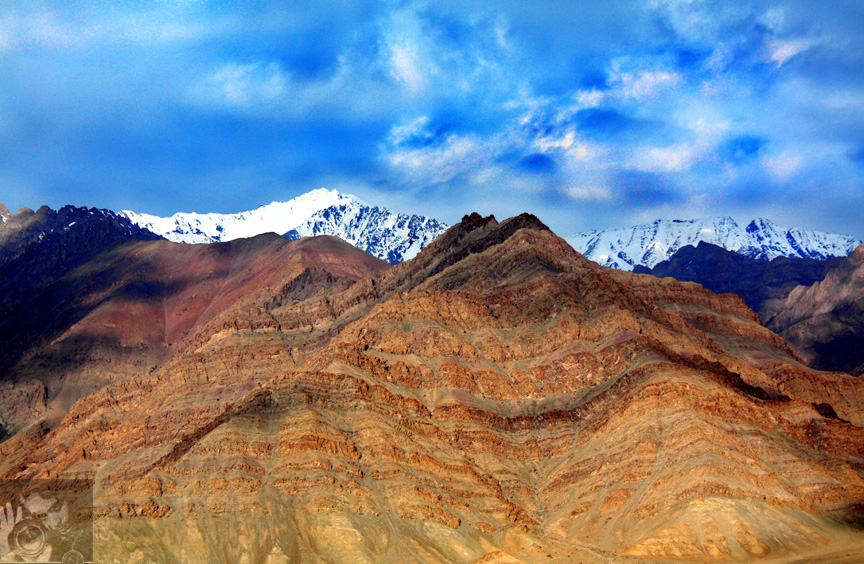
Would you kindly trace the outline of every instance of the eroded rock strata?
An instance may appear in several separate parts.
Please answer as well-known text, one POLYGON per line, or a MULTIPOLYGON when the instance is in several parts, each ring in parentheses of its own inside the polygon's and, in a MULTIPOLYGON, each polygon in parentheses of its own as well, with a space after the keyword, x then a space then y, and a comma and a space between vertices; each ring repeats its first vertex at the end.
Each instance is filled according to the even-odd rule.
POLYGON ((231 298, 231 306, 192 326, 177 325, 171 344, 152 368, 112 382, 76 401, 56 426, 23 430, 1 444, 4 476, 84 476, 96 479, 97 551, 107 562, 415 562, 516 563, 521 562, 788 561, 825 555, 852 563, 864 557, 861 523, 864 494, 864 394, 858 378, 811 371, 736 295, 715 295, 698 285, 605 269, 585 259, 531 215, 501 221, 472 214, 410 260, 361 280, 326 268, 285 271, 231 298))

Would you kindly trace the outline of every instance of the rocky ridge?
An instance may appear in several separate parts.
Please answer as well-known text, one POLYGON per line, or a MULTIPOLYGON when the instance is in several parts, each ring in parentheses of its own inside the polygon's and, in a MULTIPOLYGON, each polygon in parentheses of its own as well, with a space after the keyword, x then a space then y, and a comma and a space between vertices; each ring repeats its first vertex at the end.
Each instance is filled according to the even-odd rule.
POLYGON ((158 240, 158 236, 131 223, 123 217, 106 210, 66 206, 56 211, 44 206, 35 211, 23 207, 14 216, 3 205, 0 211, 4 221, 0 225, 0 342, 0 380, 6 379, 6 374, 19 358, 21 352, 49 333, 50 329, 36 320, 41 319, 50 325, 57 312, 51 308, 57 281, 100 254, 131 242, 158 240))
POLYGON ((808 286, 800 285, 783 297, 765 303, 764 312, 766 324, 783 336, 814 367, 825 370, 835 370, 852 373, 859 376, 864 374, 864 301, 864 245, 861 245, 822 279, 808 286))
POLYGON ((769 300, 783 298, 795 287, 801 285, 808 286, 823 279, 828 272, 843 262, 846 257, 833 257, 825 259, 778 257, 771 260, 754 259, 703 241, 694 246, 688 245, 681 248, 667 260, 659 263, 650 269, 637 264, 632 271, 660 277, 670 276, 678 280, 696 282, 716 293, 737 293, 753 309, 762 314, 762 304, 769 300))
POLYGON ((695 284, 605 269, 587 260, 530 214, 500 222, 473 213, 410 260, 344 287, 305 283, 322 275, 300 274, 280 284, 259 285, 256 293, 187 333, 157 368, 110 384, 76 402, 56 428, 47 433, 20 432, 0 445, 3 477, 87 476, 97 480, 97 548, 107 561, 428 562, 500 563, 553 562, 749 561, 768 557, 788 560, 832 553, 861 558, 860 500, 864 499, 864 397, 858 378, 810 371, 737 295, 716 295, 695 284))

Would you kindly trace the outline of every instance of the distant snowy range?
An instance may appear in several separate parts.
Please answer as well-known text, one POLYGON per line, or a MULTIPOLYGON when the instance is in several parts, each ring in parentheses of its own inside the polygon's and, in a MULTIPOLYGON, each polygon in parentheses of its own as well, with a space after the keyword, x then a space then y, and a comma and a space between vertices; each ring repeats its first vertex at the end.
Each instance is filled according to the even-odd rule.
MULTIPOLYGON (((448 228, 447 224, 424 216, 395 213, 385 208, 371 206, 353 196, 342 194, 335 190, 317 189, 287 201, 270 203, 254 210, 231 214, 178 213, 166 218, 129 211, 120 212, 133 223, 167 239, 183 243, 208 243, 232 240, 272 232, 293 240, 306 236, 333 235, 393 264, 412 258, 448 228)), ((847 255, 861 242, 854 237, 779 226, 766 219, 756 219, 742 226, 730 217, 691 220, 661 220, 637 226, 578 233, 564 237, 574 248, 588 258, 605 266, 622 270, 632 270, 636 264, 651 268, 683 247, 704 241, 752 258, 771 260, 780 256, 824 259, 828 257, 847 255)))
POLYGON ((705 219, 685 220, 658 220, 648 224, 580 233, 565 237, 572 247, 588 258, 605 266, 622 270, 632 270, 636 264, 650 268, 667 259, 682 247, 689 245, 696 246, 701 240, 754 259, 770 260, 781 256, 822 259, 837 256, 846 256, 862 242, 854 237, 795 228, 789 229, 781 227, 766 219, 755 219, 742 226, 729 216, 705 219))
POLYGON ((249 211, 232 214, 218 214, 178 213, 168 217, 160 217, 128 211, 120 212, 132 222, 172 241, 184 243, 207 243, 227 241, 273 232, 292 240, 307 236, 328 235, 335 236, 377 257, 394 264, 412 258, 424 247, 445 231, 449 226, 436 220, 417 215, 398 214, 381 207, 373 207, 352 196, 342 194, 335 190, 317 189, 285 202, 274 202, 249 211))

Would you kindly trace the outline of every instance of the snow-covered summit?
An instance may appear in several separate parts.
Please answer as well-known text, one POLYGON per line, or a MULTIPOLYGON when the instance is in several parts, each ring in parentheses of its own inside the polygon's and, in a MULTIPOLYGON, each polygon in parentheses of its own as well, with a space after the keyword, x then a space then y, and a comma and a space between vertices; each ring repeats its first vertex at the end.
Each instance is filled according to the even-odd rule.
POLYGON ((317 189, 285 202, 274 202, 249 211, 232 214, 218 214, 178 213, 166 218, 128 211, 120 212, 130 221, 170 240, 183 243, 208 243, 226 241, 272 232, 294 239, 314 235, 331 235, 336 236, 376 256, 394 264, 413 257, 425 246, 446 230, 448 225, 422 216, 398 214, 383 208, 373 207, 353 196, 342 194, 335 190, 317 189))
POLYGON ((134 223, 172 241, 184 243, 208 243, 226 241, 253 236, 270 232, 281 234, 297 227, 315 213, 328 207, 358 200, 342 194, 335 190, 317 189, 285 202, 274 202, 261 206, 254 210, 231 214, 210 213, 206 214, 192 213, 177 213, 169 217, 161 217, 125 210, 120 213, 134 223))
POLYGON ((632 270, 636 264, 650 268, 669 257, 682 247, 704 241, 752 258, 769 260, 781 256, 811 258, 823 258, 848 255, 861 242, 851 236, 832 234, 796 228, 788 229, 781 227, 766 219, 755 219, 743 227, 730 217, 689 220, 657 220, 652 223, 623 228, 577 233, 566 239, 579 252, 602 265, 623 270, 632 270))
POLYGON ((352 202, 329 207, 314 214, 305 222, 296 228, 284 234, 289 239, 326 234, 336 236, 351 244, 393 264, 412 258, 424 247, 430 243, 447 229, 447 225, 434 219, 416 215, 397 214, 386 209, 361 204, 352 202))

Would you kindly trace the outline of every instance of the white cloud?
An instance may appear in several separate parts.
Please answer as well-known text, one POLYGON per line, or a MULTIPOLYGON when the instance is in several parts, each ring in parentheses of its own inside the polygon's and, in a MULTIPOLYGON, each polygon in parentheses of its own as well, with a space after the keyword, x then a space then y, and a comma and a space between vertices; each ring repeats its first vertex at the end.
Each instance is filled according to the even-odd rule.
POLYGON ((614 194, 608 186, 587 184, 580 184, 567 186, 564 190, 565 194, 570 198, 578 202, 606 202, 614 200, 614 194))
POLYGON ((415 93, 422 91, 431 71, 429 67, 424 68, 419 52, 418 46, 407 40, 403 40, 395 44, 389 46, 389 64, 391 72, 394 78, 405 86, 410 92, 415 93))
POLYGON ((226 19, 203 17, 195 11, 191 5, 178 4, 143 8, 133 8, 119 3, 104 12, 95 11, 84 13, 69 12, 63 13, 38 5, 5 13, 0 21, 0 53, 16 48, 79 49, 110 46, 119 44, 150 45, 188 42, 207 36, 220 36, 235 27, 235 23, 226 19))
POLYGON ((232 62, 223 65, 195 86, 193 94, 217 106, 242 109, 271 104, 280 101, 286 92, 289 82, 289 77, 277 63, 254 63, 242 65, 232 62))
POLYGON ((429 120, 428 116, 422 116, 406 124, 393 126, 388 136, 388 141, 394 145, 400 145, 410 139, 419 137, 428 139, 432 137, 431 133, 428 129, 429 120))
POLYGON ((752 16, 750 2, 718 2, 711 0, 653 0, 648 7, 650 11, 663 18, 664 22, 680 36, 691 42, 714 43, 728 34, 728 30, 733 29, 743 22, 747 22, 752 16))
POLYGON ((490 159, 499 149, 484 142, 477 136, 451 134, 434 145, 414 148, 397 147, 386 152, 383 158, 389 167, 409 182, 424 184, 438 184, 446 182, 461 174, 471 171, 475 172, 485 168, 490 159))
POLYGON ((774 39, 769 41, 766 45, 766 57, 769 62, 775 63, 778 67, 783 65, 789 60, 798 55, 807 51, 822 42, 814 39, 804 39, 786 40, 774 39))
POLYGON ((0 56, 12 50, 14 43, 12 28, 7 22, 0 20, 0 56))
MULTIPOLYGON (((424 90, 432 77, 438 73, 434 44, 435 39, 428 30, 424 30, 423 21, 419 16, 415 6, 410 6, 393 12, 380 24, 382 53, 384 57, 383 65, 390 75, 410 93, 415 94, 424 90)), ((443 55, 440 50, 437 55, 443 55)))
POLYGON ((646 172, 682 172, 691 168, 697 156, 697 151, 693 146, 686 144, 680 144, 667 147, 643 147, 637 148, 631 161, 631 165, 634 169, 646 172))
POLYGON ((801 170, 804 164, 804 159, 799 155, 786 152, 770 157, 764 158, 762 162, 764 168, 769 174, 774 179, 781 182, 789 180, 794 175, 801 170))
POLYGON ((781 33, 784 31, 786 22, 786 11, 778 7, 774 7, 767 10, 759 17, 759 22, 774 33, 781 33))
POLYGON ((646 69, 636 68, 632 70, 628 67, 634 66, 630 61, 618 59, 612 63, 609 75, 609 83, 613 87, 615 96, 626 101, 639 101, 650 97, 677 85, 682 82, 682 76, 675 71, 661 68, 657 69, 646 69))

